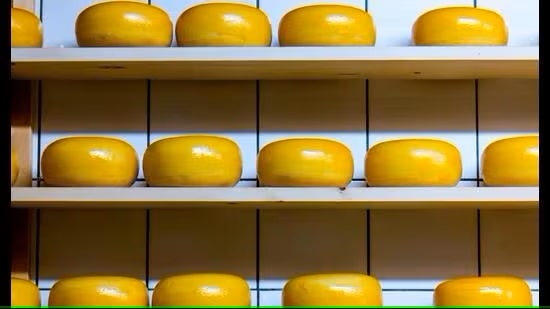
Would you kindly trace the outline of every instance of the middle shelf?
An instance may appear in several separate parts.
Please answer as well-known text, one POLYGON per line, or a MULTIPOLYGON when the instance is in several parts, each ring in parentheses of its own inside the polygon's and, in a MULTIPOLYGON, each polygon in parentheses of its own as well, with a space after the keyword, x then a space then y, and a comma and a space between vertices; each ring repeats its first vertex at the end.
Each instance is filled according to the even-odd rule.
POLYGON ((135 79, 180 80, 244 80, 317 79, 427 79, 538 78, 538 64, 539 52, 537 46, 520 47, 504 46, 462 46, 458 47, 416 46, 398 47, 234 47, 154 48, 11 48, 11 74, 14 79, 130 80, 135 79))
POLYGON ((151 187, 115 188, 93 188, 73 187, 69 188, 51 187, 13 187, 11 191, 11 207, 17 208, 62 209, 164 209, 209 208, 290 209, 439 209, 537 209, 539 202, 539 187, 420 187, 382 188, 367 187, 363 188, 301 188, 297 187, 287 188, 261 187, 257 188, 235 187, 226 188, 198 187, 193 188, 187 187, 169 188, 151 187))

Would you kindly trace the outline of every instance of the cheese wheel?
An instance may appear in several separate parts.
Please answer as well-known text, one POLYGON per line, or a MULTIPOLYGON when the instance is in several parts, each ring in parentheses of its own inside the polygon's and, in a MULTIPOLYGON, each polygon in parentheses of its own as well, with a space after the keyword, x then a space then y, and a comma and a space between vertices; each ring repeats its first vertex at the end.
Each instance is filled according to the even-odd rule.
POLYGON ((506 45, 508 41, 508 31, 504 19, 497 13, 491 10, 480 8, 457 6, 459 7, 446 7, 434 9, 419 16, 413 25, 412 30, 412 40, 414 45, 506 45))
POLYGON ((242 162, 240 148, 235 142, 228 138, 220 136, 204 135, 183 135, 174 137, 165 138, 154 142, 146 149, 143 160, 143 170, 145 179, 150 186, 192 186, 230 187, 235 185, 240 179, 242 171, 242 162))
POLYGON ((145 306, 149 306, 148 291, 144 283, 140 280, 128 277, 118 276, 82 276, 62 279, 56 282, 51 289, 48 300, 48 306, 145 306))
POLYGON ((283 288, 282 295, 282 306, 382 306, 382 292, 381 287, 377 279, 367 275, 356 273, 324 273, 322 274, 311 274, 298 276, 291 279, 287 282, 283 288))
POLYGON ((96 136, 81 136, 79 137, 68 137, 59 139, 48 145, 43 152, 41 160, 41 169, 44 181, 48 186, 73 187, 127 187, 133 184, 137 176, 139 168, 138 156, 133 147, 124 141, 116 138, 96 136))
POLYGON ((245 280, 238 276, 220 273, 196 273, 194 274, 185 274, 172 276, 161 279, 154 288, 152 299, 152 306, 250 306, 251 302, 249 285, 245 280))
POLYGON ((173 26, 169 16, 164 10, 157 6, 135 1, 109 1, 94 4, 84 9, 77 17, 75 27, 75 31, 77 42, 80 47, 167 47, 171 45, 173 37, 173 26))
POLYGON ((40 293, 38 288, 35 283, 29 280, 17 278, 11 278, 11 306, 37 307, 41 305, 40 293))
POLYGON ((447 280, 437 285, 434 292, 434 305, 437 306, 532 306, 532 297, 530 289, 526 282, 520 278, 509 276, 483 276, 481 277, 460 277, 447 280))
POLYGON ((17 153, 12 147, 11 152, 11 185, 13 186, 17 180, 19 173, 19 161, 17 155, 17 153))
POLYGON ((179 46, 271 46, 272 32, 270 22, 266 14, 261 10, 253 6, 243 3, 213 3, 198 4, 181 13, 176 23, 175 31, 177 44, 179 46))
POLYGON ((281 187, 346 187, 352 179, 354 166, 352 153, 345 145, 337 141, 321 138, 289 138, 272 142, 261 148, 257 160, 257 170, 259 182, 262 186, 281 187))
POLYGON ((43 43, 43 35, 42 24, 39 18, 33 13, 24 9, 12 7, 11 10, 11 47, 42 47, 43 43))
POLYGON ((538 186, 539 182, 539 138, 537 134, 532 136, 520 136, 501 139, 491 143, 484 149, 481 160, 482 176, 485 184, 489 186, 538 186))
POLYGON ((282 17, 279 24, 278 34, 279 46, 351 46, 356 45, 371 46, 375 44, 376 38, 376 32, 374 22, 369 13, 363 9, 347 5, 327 4, 317 4, 304 6, 291 10, 282 17))
POLYGON ((372 146, 367 152, 365 159, 365 172, 367 184, 374 187, 425 186, 456 186, 460 180, 462 172, 462 165, 460 152, 455 146, 445 141, 439 140, 418 138, 420 139, 400 139, 385 141, 372 146))

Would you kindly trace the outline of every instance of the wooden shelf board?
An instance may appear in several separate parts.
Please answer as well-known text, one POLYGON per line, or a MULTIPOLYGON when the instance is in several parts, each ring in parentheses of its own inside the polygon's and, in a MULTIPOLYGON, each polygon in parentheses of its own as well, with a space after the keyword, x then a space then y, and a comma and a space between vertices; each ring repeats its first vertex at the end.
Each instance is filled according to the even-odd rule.
POLYGON ((11 48, 11 73, 13 79, 51 79, 104 80, 129 79, 182 80, 186 79, 209 80, 293 79, 439 79, 506 78, 538 78, 538 66, 539 52, 538 47, 511 47, 507 46, 477 47, 428 47, 409 46, 405 47, 218 47, 114 48, 11 48))
POLYGON ((242 187, 222 188, 162 188, 144 187, 122 188, 96 188, 19 187, 11 189, 12 207, 19 208, 63 209, 82 209, 86 208, 105 209, 171 209, 220 207, 262 209, 458 209, 515 209, 538 208, 539 187, 488 187, 418 188, 349 188, 345 189, 333 188, 246 188, 242 187))

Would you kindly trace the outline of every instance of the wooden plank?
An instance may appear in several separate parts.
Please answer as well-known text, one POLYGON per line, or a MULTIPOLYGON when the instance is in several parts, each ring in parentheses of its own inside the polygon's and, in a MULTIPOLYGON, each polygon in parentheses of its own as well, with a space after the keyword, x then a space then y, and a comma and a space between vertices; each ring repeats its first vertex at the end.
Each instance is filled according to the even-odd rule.
MULTIPOLYGON (((34 91, 32 82, 26 81, 10 81, 12 94, 10 102, 11 110, 11 128, 12 132, 11 145, 16 151, 19 163, 19 174, 14 187, 30 187, 32 183, 31 167, 32 165, 32 147, 31 106, 34 91)), ((32 218, 32 211, 21 209, 12 209, 10 221, 11 235, 11 247, 12 277, 29 278, 30 271, 32 218)))
POLYGON ((13 7, 23 8, 33 12, 35 7, 35 1, 33 0, 12 0, 11 2, 13 7))
POLYGON ((349 188, 345 189, 331 188, 255 188, 245 187, 223 188, 160 188, 156 187, 134 188, 65 188, 42 187, 38 188, 12 188, 12 208, 65 208, 69 209, 94 208, 135 208, 168 209, 202 207, 229 207, 236 208, 243 207, 256 208, 287 209, 291 208, 314 209, 328 208, 339 209, 456 209, 460 208, 471 209, 511 209, 537 208, 539 189, 535 187, 511 187, 507 188, 497 187, 417 188, 349 188))
POLYGON ((538 47, 338 47, 231 47, 223 48, 49 48, 45 49, 27 48, 12 49, 12 77, 19 79, 145 79, 217 79, 232 80, 255 79, 353 79, 362 78, 441 79, 503 78, 538 78, 538 47))

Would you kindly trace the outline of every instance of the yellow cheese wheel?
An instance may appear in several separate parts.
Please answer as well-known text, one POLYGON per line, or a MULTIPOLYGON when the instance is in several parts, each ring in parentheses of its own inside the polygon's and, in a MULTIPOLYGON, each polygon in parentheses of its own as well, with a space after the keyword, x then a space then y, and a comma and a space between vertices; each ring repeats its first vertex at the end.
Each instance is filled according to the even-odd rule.
POLYGON ((375 44, 376 38, 376 32, 374 22, 369 13, 363 9, 347 5, 327 4, 318 4, 299 7, 288 12, 281 18, 278 31, 279 46, 349 46, 356 45, 371 46, 375 44))
POLYGON ((43 43, 43 35, 42 24, 39 18, 33 13, 24 9, 12 7, 11 10, 11 47, 42 47, 43 43))
POLYGON ((51 289, 48 300, 48 306, 149 306, 148 290, 143 282, 134 278, 119 276, 84 276, 61 279, 56 282, 51 289))
POLYGON ((526 282, 520 278, 509 276, 483 276, 481 277, 460 277, 447 280, 437 285, 434 294, 434 305, 437 306, 532 306, 532 297, 530 289, 526 282))
POLYGON ((11 152, 11 185, 13 186, 15 183, 18 177, 19 173, 19 161, 17 155, 17 153, 12 147, 11 152))
POLYGON ((488 9, 469 7, 462 7, 446 7, 434 9, 423 14, 417 18, 412 28, 412 40, 415 45, 506 45, 508 41, 508 31, 503 17, 497 13, 488 9))
POLYGON ((227 187, 234 186, 240 179, 242 171, 242 162, 240 148, 235 142, 226 137, 209 135, 183 135, 161 139, 154 142, 146 149, 143 160, 143 170, 145 179, 150 186, 206 186, 227 187))
POLYGON ((266 14, 261 10, 253 6, 243 3, 219 3, 215 2, 196 5, 182 12, 177 20, 175 30, 177 45, 180 46, 270 46, 272 38, 272 32, 270 22, 266 14))
POLYGON ((324 273, 320 274, 311 274, 298 276, 291 279, 285 284, 282 294, 282 306, 382 306, 382 292, 381 287, 377 279, 367 275, 356 273, 324 273))
POLYGON ((173 35, 173 26, 169 16, 164 10, 157 6, 135 1, 111 1, 105 2, 97 3, 86 8, 77 16, 75 27, 75 32, 78 45, 82 47, 166 47, 171 46, 173 35))
POLYGON ((367 152, 365 159, 365 172, 367 184, 374 187, 423 186, 456 186, 460 180, 462 172, 462 165, 460 152, 454 145, 442 140, 418 138, 420 139, 400 139, 385 141, 372 146, 367 152))
POLYGON ((41 160, 41 170, 45 183, 50 186, 71 187, 127 187, 133 184, 137 176, 139 168, 139 160, 136 152, 133 147, 124 141, 116 138, 96 136, 81 136, 77 137, 68 137, 59 139, 48 145, 43 152, 41 160))
POLYGON ((154 289, 152 297, 152 306, 250 306, 251 303, 249 286, 245 280, 238 276, 220 273, 196 273, 188 274, 176 275, 164 278, 158 282, 154 289))
POLYGON ((491 143, 484 149, 481 160, 482 172, 482 176, 485 184, 489 186, 537 186, 539 183, 539 139, 536 134, 531 136, 519 136, 501 139, 491 143))
POLYGON ((337 141, 323 138, 288 138, 269 143, 260 150, 257 159, 257 170, 259 182, 262 186, 281 187, 346 187, 352 179, 354 166, 352 153, 345 145, 337 141))
POLYGON ((29 280, 17 278, 11 278, 11 306, 37 307, 41 305, 40 293, 38 288, 35 283, 29 280))

